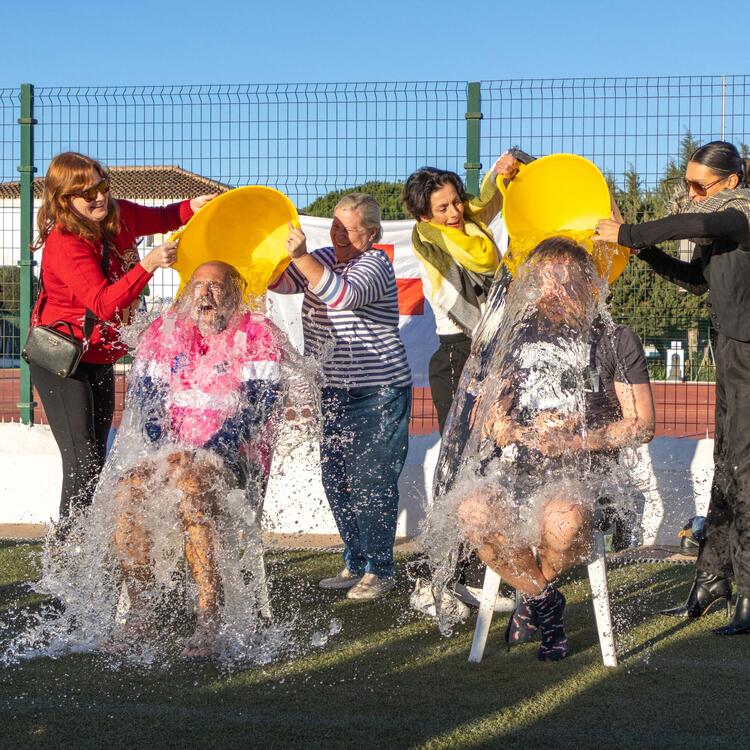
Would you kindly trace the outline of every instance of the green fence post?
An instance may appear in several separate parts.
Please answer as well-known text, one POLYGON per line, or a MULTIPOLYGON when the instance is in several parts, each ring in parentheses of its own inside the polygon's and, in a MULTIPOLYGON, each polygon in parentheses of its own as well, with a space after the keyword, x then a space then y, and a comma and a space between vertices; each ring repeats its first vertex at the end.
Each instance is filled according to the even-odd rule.
MULTIPOLYGON (((25 340, 30 323, 33 300, 33 267, 37 264, 33 259, 30 247, 33 235, 33 176, 36 171, 34 164, 34 126, 37 121, 33 118, 34 88, 32 84, 22 84, 20 90, 21 111, 18 121, 20 128, 20 164, 18 168, 20 176, 20 310, 19 331, 21 346, 25 340)), ((20 364, 20 392, 18 406, 21 421, 25 424, 33 424, 35 403, 33 399, 33 389, 28 366, 22 358, 20 364)))
POLYGON ((466 124, 466 162, 464 166, 466 171, 466 187, 468 192, 474 195, 479 194, 479 175, 482 166, 480 162, 480 124, 483 117, 481 110, 481 84, 477 82, 469 82, 467 86, 467 110, 465 114, 466 124))

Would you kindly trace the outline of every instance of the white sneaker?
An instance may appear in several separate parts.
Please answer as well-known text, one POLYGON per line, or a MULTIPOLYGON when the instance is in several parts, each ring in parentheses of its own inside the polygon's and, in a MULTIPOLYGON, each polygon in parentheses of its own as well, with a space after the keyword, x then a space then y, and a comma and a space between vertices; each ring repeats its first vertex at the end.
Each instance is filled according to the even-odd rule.
MULTIPOLYGON (((418 578, 409 599, 411 608, 431 618, 436 618, 436 605, 430 582, 424 579, 418 578)), ((448 591, 443 591, 441 599, 442 609, 451 619, 463 621, 468 617, 470 611, 468 606, 453 595, 448 591)))
POLYGON ((340 590, 344 589, 348 589, 354 586, 362 580, 363 576, 354 574, 345 567, 340 573, 333 577, 323 579, 319 582, 319 586, 324 589, 336 589, 340 590))
POLYGON ((395 577, 383 577, 370 573, 365 573, 360 581, 347 592, 347 598, 359 600, 370 600, 379 598, 395 587, 395 577))

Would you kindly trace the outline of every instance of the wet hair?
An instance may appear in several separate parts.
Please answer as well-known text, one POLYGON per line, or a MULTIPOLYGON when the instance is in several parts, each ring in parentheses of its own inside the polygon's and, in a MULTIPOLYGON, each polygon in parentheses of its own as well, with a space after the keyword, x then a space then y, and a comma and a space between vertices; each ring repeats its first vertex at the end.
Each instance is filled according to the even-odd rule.
POLYGON ((691 156, 689 161, 705 166, 718 175, 724 177, 728 177, 734 174, 738 175, 739 181, 738 186, 747 186, 750 168, 750 160, 742 158, 736 147, 731 143, 719 140, 710 142, 698 148, 691 156))
POLYGON ((432 214, 430 199, 433 193, 447 185, 452 185, 463 201, 465 194, 465 189, 461 179, 455 172, 424 166, 409 176, 405 183, 402 198, 405 208, 418 221, 424 216, 431 218, 432 214))
POLYGON ((528 262, 535 263, 547 261, 564 261, 573 263, 582 270, 593 285, 598 277, 596 266, 592 257, 583 247, 570 238, 559 236, 554 236, 540 242, 529 254, 528 262))
POLYGON ((120 230, 119 209, 117 203, 110 194, 107 214, 101 222, 93 222, 84 218, 74 211, 70 200, 71 196, 91 183, 92 172, 100 178, 108 178, 108 173, 100 163, 92 158, 76 152, 64 152, 54 156, 49 165, 45 179, 41 206, 37 216, 38 238, 31 248, 35 250, 41 248, 52 230, 57 226, 70 233, 93 242, 100 241, 105 235, 114 237, 120 230))
POLYGON ((358 211, 360 222, 365 229, 375 231, 374 242, 378 242, 382 237, 381 210, 378 201, 372 196, 366 193, 358 192, 353 192, 342 197, 336 205, 334 211, 340 209, 352 211, 358 211))
POLYGON ((564 265, 568 268, 568 278, 565 283, 566 295, 565 311, 561 319, 560 301, 547 297, 540 297, 537 303, 538 309, 547 320, 557 326, 564 322, 570 329, 582 332, 593 320, 593 305, 597 297, 597 283, 599 279, 595 262, 590 254, 580 245, 570 238, 559 236, 554 236, 543 241, 530 253, 527 266, 531 269, 547 262, 564 265))

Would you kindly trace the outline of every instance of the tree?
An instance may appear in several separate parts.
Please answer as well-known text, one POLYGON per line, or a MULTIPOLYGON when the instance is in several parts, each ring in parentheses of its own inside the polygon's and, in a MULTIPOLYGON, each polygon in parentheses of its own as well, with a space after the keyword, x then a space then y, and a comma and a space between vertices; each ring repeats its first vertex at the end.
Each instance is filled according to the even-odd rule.
POLYGON ((402 201, 403 183, 371 181, 354 187, 330 192, 317 199, 301 211, 301 213, 314 216, 331 218, 336 205, 343 196, 352 192, 364 192, 373 196, 381 206, 383 220, 396 220, 410 218, 403 206, 402 201))

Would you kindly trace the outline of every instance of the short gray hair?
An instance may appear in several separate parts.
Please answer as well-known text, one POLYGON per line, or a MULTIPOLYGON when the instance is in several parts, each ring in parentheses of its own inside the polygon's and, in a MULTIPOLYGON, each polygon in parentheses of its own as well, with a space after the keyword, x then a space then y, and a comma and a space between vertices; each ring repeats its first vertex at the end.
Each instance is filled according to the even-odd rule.
POLYGON ((374 242, 378 242, 382 237, 383 232, 381 222, 381 209, 376 199, 372 196, 366 193, 358 192, 353 192, 344 196, 335 206, 334 211, 340 209, 358 212, 362 226, 368 230, 375 230, 375 235, 374 242))

